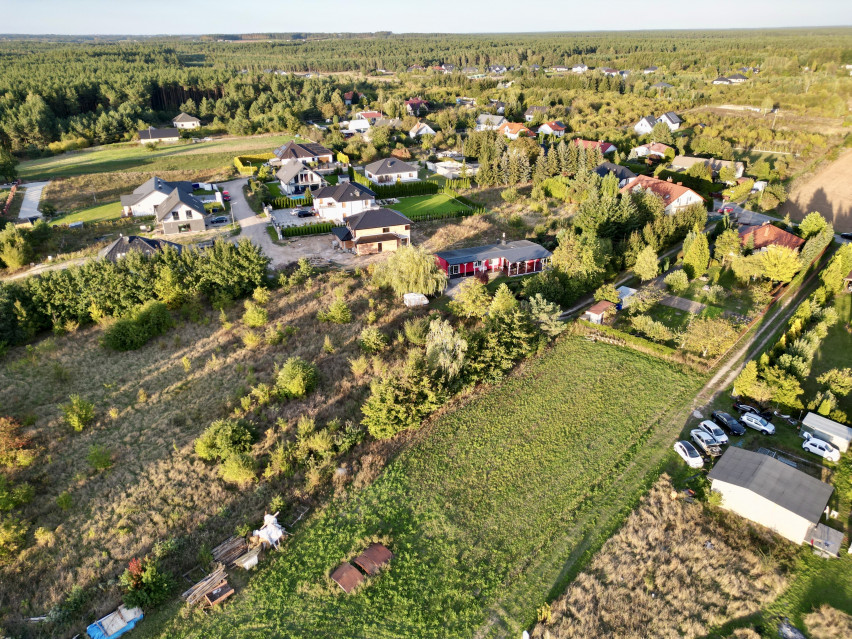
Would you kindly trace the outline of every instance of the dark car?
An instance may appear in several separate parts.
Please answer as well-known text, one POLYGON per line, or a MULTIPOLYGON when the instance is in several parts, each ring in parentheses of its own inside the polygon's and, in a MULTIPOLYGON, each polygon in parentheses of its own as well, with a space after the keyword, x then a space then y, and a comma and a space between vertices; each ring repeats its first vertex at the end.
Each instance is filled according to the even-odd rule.
POLYGON ((312 217, 315 215, 313 211, 307 210, 300 210, 296 213, 299 218, 312 217))
POLYGON ((741 402, 735 401, 733 405, 734 409, 741 414, 750 413, 759 414, 760 410, 755 407, 741 402))
POLYGON ((728 413, 720 411, 714 411, 711 416, 713 421, 722 428, 735 435, 743 435, 746 431, 745 427, 735 418, 728 413))
POLYGON ((843 232, 845 233, 840 233, 840 237, 846 240, 852 240, 852 232, 843 232))
POLYGON ((226 216, 217 216, 219 217, 215 217, 210 220, 210 225, 217 225, 226 224, 230 221, 228 217, 226 216))

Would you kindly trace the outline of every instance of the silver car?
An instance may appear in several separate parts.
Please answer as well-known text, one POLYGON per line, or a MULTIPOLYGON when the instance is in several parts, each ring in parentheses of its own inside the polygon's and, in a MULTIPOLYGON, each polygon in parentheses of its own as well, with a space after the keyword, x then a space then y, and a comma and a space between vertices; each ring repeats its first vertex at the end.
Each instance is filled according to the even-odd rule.
POLYGON ((740 421, 746 426, 767 435, 775 435, 775 426, 762 417, 754 413, 750 413, 746 412, 741 416, 740 421))

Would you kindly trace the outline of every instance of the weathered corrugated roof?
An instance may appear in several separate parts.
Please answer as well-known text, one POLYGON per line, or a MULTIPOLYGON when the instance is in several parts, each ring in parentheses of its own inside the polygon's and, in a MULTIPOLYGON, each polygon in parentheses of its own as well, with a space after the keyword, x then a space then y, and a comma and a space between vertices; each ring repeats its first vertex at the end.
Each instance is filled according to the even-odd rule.
POLYGON ((771 457, 731 446, 717 462, 708 475, 708 478, 735 485, 746 489, 811 522, 818 522, 823 511, 834 489, 829 485, 771 457))
POLYGON ((451 265, 460 264, 476 261, 483 261, 489 259, 503 258, 511 262, 519 262, 550 257, 552 253, 543 247, 528 240, 518 240, 510 242, 467 248, 455 249, 436 253, 436 255, 451 265))
POLYGON ((852 442, 852 429, 837 422, 812 412, 809 412, 802 421, 802 424, 811 428, 845 441, 852 442))
POLYGON ((372 576, 378 573, 382 565, 386 564, 392 559, 393 555, 390 550, 380 543, 373 543, 360 555, 353 560, 355 564, 362 568, 368 575, 372 576))
POLYGON ((364 581, 365 577, 352 564, 345 562, 333 571, 330 576, 332 580, 336 582, 347 594, 364 581))

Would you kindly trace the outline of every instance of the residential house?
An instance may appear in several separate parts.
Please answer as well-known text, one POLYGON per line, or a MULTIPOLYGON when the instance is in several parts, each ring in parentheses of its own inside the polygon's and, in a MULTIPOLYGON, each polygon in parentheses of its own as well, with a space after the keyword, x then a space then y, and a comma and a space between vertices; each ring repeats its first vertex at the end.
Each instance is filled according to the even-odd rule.
POLYGON ((745 450, 736 446, 729 446, 708 474, 713 491, 721 495, 721 507, 768 528, 796 544, 809 544, 821 550, 829 550, 829 554, 836 555, 844 534, 820 524, 820 519, 833 492, 833 487, 769 455, 745 450), (826 541, 830 547, 835 542, 837 549, 825 548, 826 541))
POLYGON ((475 129, 477 131, 496 130, 505 123, 507 122, 506 118, 501 115, 484 114, 477 115, 475 129))
POLYGON ((664 159, 668 153, 674 154, 674 149, 671 147, 661 143, 652 142, 652 143, 641 145, 636 147, 631 150, 631 156, 640 158, 645 157, 656 159, 664 159))
POLYGON ((547 107, 543 106, 531 106, 525 111, 524 116, 526 122, 530 122, 539 114, 546 115, 547 111, 547 107))
POLYGON ((397 158, 386 158, 372 163, 365 166, 365 177, 375 184, 394 184, 398 182, 412 182, 419 181, 417 168, 397 158))
POLYGON ((639 175, 630 179, 621 189, 621 193, 642 190, 652 192, 663 200, 666 214, 672 214, 690 205, 703 203, 704 199, 698 194, 680 183, 676 183, 671 180, 662 180, 648 176, 639 175))
POLYGON ((852 442, 852 428, 846 426, 816 413, 808 412, 801 424, 800 431, 800 436, 806 433, 815 438, 830 443, 842 453, 846 453, 849 449, 852 442))
POLYGON ((726 77, 721 76, 712 81, 713 86, 714 85, 728 85, 732 84, 731 80, 726 77))
POLYGON ((407 72, 411 73, 424 71, 425 69, 424 67, 418 64, 413 64, 415 65, 412 65, 407 68, 407 72))
POLYGON ((307 165, 295 159, 284 160, 281 166, 275 174, 280 183, 282 195, 299 195, 304 194, 306 190, 319 188, 325 185, 326 181, 322 176, 307 165))
POLYGON ((599 149, 602 155, 606 155, 610 153, 613 153, 617 150, 614 144, 602 141, 595 141, 583 140, 579 138, 575 138, 574 143, 575 145, 584 147, 587 151, 595 148, 599 149))
POLYGON ((653 116, 645 116, 638 121, 634 126, 634 131, 639 135, 643 135, 651 133, 657 121, 653 116))
POLYGON ((193 190, 192 183, 185 181, 170 182, 157 177, 152 177, 134 190, 131 194, 121 196, 120 201, 123 208, 123 216, 151 216, 156 215, 156 207, 164 201, 176 188, 191 194, 193 190))
POLYGON ((420 115, 421 111, 429 111, 429 103, 418 96, 405 101, 406 110, 409 115, 420 115))
POLYGON ((603 162, 594 169, 594 170, 602 179, 611 173, 615 175, 619 182, 619 188, 623 187, 628 181, 636 176, 636 174, 626 167, 609 162, 603 162))
POLYGON ((464 107, 471 107, 476 106, 476 101, 474 98, 466 97, 456 97, 456 105, 464 107))
POLYGON ((399 118, 387 118, 383 117, 375 120, 373 127, 388 127, 394 130, 402 128, 402 120, 399 118))
POLYGON ((160 223, 164 234, 168 235, 186 232, 196 232, 205 230, 205 220, 206 212, 201 201, 186 190, 175 188, 162 202, 155 207, 156 221, 160 223))
POLYGON ((747 77, 739 73, 728 76, 727 78, 730 82, 734 84, 738 84, 747 81, 748 79, 747 77))
POLYGON ((451 278, 468 276, 486 272, 502 273, 508 276, 515 276, 540 272, 551 263, 552 253, 540 245, 527 240, 520 240, 508 242, 505 239, 499 243, 483 246, 442 251, 435 254, 439 267, 451 278))
POLYGON ((120 234, 120 237, 112 242, 106 247, 98 252, 98 259, 107 259, 114 262, 133 252, 139 253, 147 256, 151 256, 163 250, 168 247, 179 253, 183 250, 182 245, 164 240, 148 238, 134 235, 125 236, 120 234))
POLYGON ((571 69, 572 72, 577 73, 584 73, 588 71, 589 67, 586 65, 582 63, 578 64, 575 64, 571 69))
POLYGON ((630 72, 629 70, 622 70, 618 72, 618 75, 625 79, 629 76, 630 72))
POLYGON ((295 160, 303 164, 329 164, 333 162, 333 152, 320 144, 312 143, 299 143, 294 141, 290 141, 273 151, 278 164, 290 160, 295 160))
POLYGON ((566 130, 566 126, 560 121, 552 121, 542 124, 538 129, 538 135, 552 135, 558 137, 562 137, 566 130))
POLYGON ((475 176, 479 168, 479 163, 468 163, 455 159, 449 159, 435 163, 427 163, 427 167, 448 179, 457 179, 467 177, 475 176))
POLYGON ((376 120, 384 117, 383 113, 379 111, 363 111, 356 113, 356 119, 367 120, 372 126, 376 120))
POLYGON ((663 114, 657 119, 657 123, 661 122, 667 125, 672 132, 678 130, 680 126, 683 122, 681 118, 675 113, 670 111, 663 114))
POLYGON ((180 135, 178 128, 156 128, 152 127, 138 131, 139 140, 140 144, 173 143, 178 141, 180 135))
POLYGON ((366 133, 371 127, 370 121, 365 119, 356 119, 358 118, 350 120, 347 124, 347 131, 352 134, 357 133, 366 133))
POLYGON ((677 170, 687 171, 693 166, 697 164, 703 164, 709 168, 714 175, 718 175, 722 168, 729 168, 733 170, 736 178, 742 177, 744 170, 744 163, 725 160, 720 160, 713 158, 703 158, 677 155, 671 162, 671 167, 677 170))
POLYGON ((772 245, 782 246, 797 251, 806 243, 804 239, 777 227, 767 221, 760 225, 756 226, 745 225, 740 227, 738 231, 742 245, 750 247, 755 251, 761 251, 772 245))
POLYGON ((615 69, 607 67, 603 67, 600 72, 607 76, 615 76, 619 75, 619 71, 615 69))
POLYGON ((514 140, 523 136, 534 137, 532 131, 522 124, 509 122, 505 122, 497 128, 498 132, 504 135, 509 139, 514 140))
POLYGON ((509 69, 503 65, 492 65, 487 68, 487 72, 493 74, 501 75, 506 73, 509 69))
POLYGON ((584 312, 580 319, 599 325, 603 323, 607 315, 612 315, 616 310, 616 305, 609 301, 605 300, 601 300, 593 305, 584 312))
POLYGON ((499 100, 491 99, 489 102, 489 106, 494 109, 496 114, 500 115, 504 115, 505 111, 505 103, 499 100))
POLYGON ((335 228, 331 230, 341 248, 352 251, 359 255, 397 251, 400 247, 410 244, 411 226, 411 220, 399 212, 385 208, 372 208, 353 215, 349 215, 343 219, 344 226, 335 228))
POLYGON ((445 74, 450 74, 456 71, 456 66, 452 64, 442 64, 440 68, 443 72, 445 74))
POLYGON ((196 129, 201 127, 201 121, 197 118, 182 112, 177 116, 176 116, 172 122, 174 127, 178 129, 196 129))
POLYGON ((670 88, 675 88, 671 84, 664 82, 661 81, 652 85, 651 88, 654 88, 662 90, 670 88))
POLYGON ((643 73, 647 75, 647 74, 651 74, 656 72, 659 68, 657 66, 651 65, 643 70, 643 73))
POLYGON ((424 122, 419 122, 409 131, 409 135, 412 139, 426 135, 435 135, 435 131, 428 123, 424 122))
POLYGON ((355 91, 348 91, 343 94, 344 102, 345 106, 352 106, 350 105, 360 102, 364 98, 364 94, 360 93, 361 92, 356 93, 355 91))
POLYGON ((368 209, 375 207, 375 193, 363 185, 352 182, 322 187, 313 192, 313 207, 322 218, 330 220, 342 220, 347 216, 356 214, 368 209))

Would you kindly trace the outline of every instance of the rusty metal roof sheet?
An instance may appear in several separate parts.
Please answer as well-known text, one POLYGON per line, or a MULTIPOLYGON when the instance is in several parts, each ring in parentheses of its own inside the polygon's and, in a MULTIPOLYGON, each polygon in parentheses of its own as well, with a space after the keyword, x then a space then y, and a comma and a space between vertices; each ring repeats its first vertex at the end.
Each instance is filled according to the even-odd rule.
POLYGON ((353 560, 355 564, 362 568, 368 575, 373 575, 377 574, 381 566, 390 561, 393 555, 384 545, 377 543, 373 543, 359 556, 353 560))
POLYGON ((331 574, 331 579, 337 583, 346 593, 350 593, 353 589, 364 581, 364 577, 352 564, 345 562, 335 569, 331 574))

